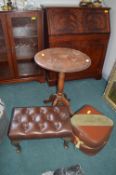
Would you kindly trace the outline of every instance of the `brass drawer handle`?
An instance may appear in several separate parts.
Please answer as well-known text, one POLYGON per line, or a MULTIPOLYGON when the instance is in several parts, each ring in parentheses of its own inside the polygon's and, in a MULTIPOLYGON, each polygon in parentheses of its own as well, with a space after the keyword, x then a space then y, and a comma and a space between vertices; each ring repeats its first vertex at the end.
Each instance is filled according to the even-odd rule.
POLYGON ((37 17, 36 16, 32 16, 31 19, 33 21, 37 19, 37 17))
POLYGON ((104 13, 109 13, 109 11, 108 10, 104 10, 104 13))

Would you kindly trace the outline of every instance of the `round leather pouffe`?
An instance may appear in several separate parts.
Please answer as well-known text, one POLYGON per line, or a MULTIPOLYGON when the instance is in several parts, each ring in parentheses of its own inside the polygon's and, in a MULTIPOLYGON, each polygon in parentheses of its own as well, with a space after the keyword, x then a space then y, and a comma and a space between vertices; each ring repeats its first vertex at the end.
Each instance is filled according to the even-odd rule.
POLYGON ((113 126, 113 121, 109 118, 105 116, 99 112, 94 108, 92 106, 86 105, 79 111, 74 115, 72 116, 71 121, 73 131, 74 135, 74 142, 77 148, 90 155, 93 155, 100 151, 105 145, 107 142, 111 133, 113 126))

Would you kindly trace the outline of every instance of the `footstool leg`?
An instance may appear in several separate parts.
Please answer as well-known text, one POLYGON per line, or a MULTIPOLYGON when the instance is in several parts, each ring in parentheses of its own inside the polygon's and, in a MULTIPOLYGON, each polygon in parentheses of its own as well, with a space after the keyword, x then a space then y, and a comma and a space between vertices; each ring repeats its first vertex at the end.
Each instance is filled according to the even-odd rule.
POLYGON ((67 149, 69 148, 68 142, 65 140, 64 141, 64 148, 67 149))
POLYGON ((67 137, 62 139, 64 139, 64 148, 67 149, 69 148, 69 143, 71 140, 72 139, 67 137))
POLYGON ((19 141, 11 141, 11 144, 16 147, 16 152, 19 153, 21 152, 21 147, 19 143, 19 141))

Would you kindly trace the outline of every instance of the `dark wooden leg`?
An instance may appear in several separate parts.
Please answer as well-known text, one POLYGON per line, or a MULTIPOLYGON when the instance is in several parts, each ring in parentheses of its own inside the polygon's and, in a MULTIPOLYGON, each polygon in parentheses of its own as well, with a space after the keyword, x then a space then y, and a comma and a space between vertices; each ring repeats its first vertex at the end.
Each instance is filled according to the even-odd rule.
POLYGON ((48 99, 44 100, 45 105, 46 104, 51 102, 51 103, 55 100, 56 96, 56 94, 54 94, 50 95, 50 97, 48 99))
POLYGON ((14 147, 15 146, 17 154, 18 153, 22 152, 21 151, 21 147, 19 143, 19 141, 13 141, 15 140, 11 141, 11 143, 14 147))
POLYGON ((71 100, 68 98, 66 93, 64 93, 64 97, 69 101, 71 100))
POLYGON ((64 141, 64 148, 67 149, 69 148, 68 142, 65 140, 64 141))
POLYGON ((69 137, 65 137, 64 139, 63 137, 64 143, 64 148, 67 149, 69 148, 69 142, 71 142, 71 138, 69 137))

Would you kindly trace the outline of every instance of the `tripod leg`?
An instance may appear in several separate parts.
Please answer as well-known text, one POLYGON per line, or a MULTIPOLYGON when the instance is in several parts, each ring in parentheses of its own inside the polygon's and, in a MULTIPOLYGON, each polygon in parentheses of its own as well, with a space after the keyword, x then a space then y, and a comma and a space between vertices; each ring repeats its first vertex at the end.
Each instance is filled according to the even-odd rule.
POLYGON ((44 100, 45 105, 47 103, 53 102, 56 96, 56 94, 54 94, 50 95, 50 97, 48 99, 44 100))

